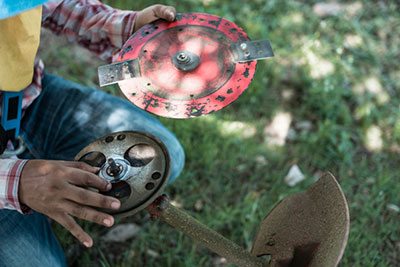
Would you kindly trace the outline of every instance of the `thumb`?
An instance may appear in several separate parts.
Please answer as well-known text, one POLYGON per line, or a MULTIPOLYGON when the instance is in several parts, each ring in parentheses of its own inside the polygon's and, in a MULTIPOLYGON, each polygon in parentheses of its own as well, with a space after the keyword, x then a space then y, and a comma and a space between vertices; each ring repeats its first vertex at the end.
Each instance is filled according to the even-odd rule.
POLYGON ((153 8, 153 10, 155 17, 162 19, 169 20, 167 21, 172 21, 174 20, 176 15, 176 11, 174 7, 170 6, 160 5, 154 5, 153 8))

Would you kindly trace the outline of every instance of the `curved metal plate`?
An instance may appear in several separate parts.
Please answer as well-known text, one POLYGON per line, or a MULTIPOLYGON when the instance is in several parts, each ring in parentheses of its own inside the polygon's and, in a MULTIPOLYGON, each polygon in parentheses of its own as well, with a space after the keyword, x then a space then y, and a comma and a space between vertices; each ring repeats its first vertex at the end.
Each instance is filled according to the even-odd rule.
POLYGON ((348 239, 350 219, 349 218, 349 211, 345 197, 339 185, 333 175, 328 173, 319 179, 320 180, 304 193, 297 194, 286 198, 275 207, 261 223, 259 231, 255 238, 252 250, 252 255, 259 256, 271 255, 272 258, 269 266, 282 267, 307 267, 312 266, 319 267, 323 266, 326 267, 337 266, 343 254, 348 239))
POLYGON ((236 62, 234 52, 232 48, 235 44, 249 40, 245 32, 235 24, 223 18, 207 14, 197 13, 188 13, 186 14, 177 14, 175 22, 157 21, 143 27, 132 36, 124 45, 117 60, 119 62, 135 60, 134 72, 136 77, 118 82, 119 86, 130 102, 145 110, 161 116, 176 118, 188 118, 210 113, 219 110, 228 105, 238 98, 249 85, 255 73, 256 61, 242 62, 236 62), (192 61, 187 67, 177 64, 177 60, 181 54, 192 55, 192 61))
POLYGON ((102 178, 112 183, 113 187, 109 192, 103 192, 104 194, 113 196, 119 198, 121 202, 121 207, 118 211, 112 210, 106 210, 106 212, 122 217, 132 215, 145 208, 161 194, 168 181, 169 173, 169 156, 165 147, 160 141, 149 135, 138 132, 125 131, 113 133, 103 137, 93 142, 83 149, 76 155, 75 160, 82 161, 101 168, 98 175, 102 178), (111 171, 113 165, 117 170, 115 173, 111 171))

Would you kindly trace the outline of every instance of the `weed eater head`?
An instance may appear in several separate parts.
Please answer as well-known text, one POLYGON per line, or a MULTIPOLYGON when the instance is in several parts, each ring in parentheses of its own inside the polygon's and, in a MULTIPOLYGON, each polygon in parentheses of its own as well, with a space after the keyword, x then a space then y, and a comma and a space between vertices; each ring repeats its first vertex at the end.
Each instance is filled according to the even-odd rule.
POLYGON ((98 175, 113 185, 110 191, 101 193, 118 198, 121 202, 121 207, 118 211, 110 210, 104 210, 108 213, 121 217, 132 215, 147 207, 155 198, 161 194, 163 189, 168 182, 169 170, 169 157, 165 147, 162 143, 155 138, 149 135, 137 132, 117 132, 103 137, 90 144, 77 154, 75 160, 81 161, 93 166, 101 168, 98 175))
POLYGON ((253 78, 256 68, 257 60, 274 56, 268 40, 256 41, 250 41, 246 33, 234 23, 223 18, 208 14, 198 13, 177 14, 175 21, 169 22, 162 20, 146 25, 137 31, 123 46, 116 61, 112 64, 99 67, 99 78, 101 86, 117 83, 128 100, 140 108, 157 115, 172 118, 192 118, 218 111, 236 100, 249 86, 253 78))

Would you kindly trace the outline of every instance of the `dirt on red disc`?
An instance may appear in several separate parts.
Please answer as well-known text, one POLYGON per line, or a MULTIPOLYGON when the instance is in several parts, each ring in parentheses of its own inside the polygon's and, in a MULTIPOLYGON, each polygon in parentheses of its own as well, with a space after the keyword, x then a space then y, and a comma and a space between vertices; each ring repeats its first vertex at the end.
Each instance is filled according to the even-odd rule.
POLYGON ((212 15, 199 13, 188 13, 186 14, 177 14, 175 22, 168 22, 160 20, 142 27, 125 43, 118 57, 118 62, 134 59, 138 59, 140 71, 139 77, 119 82, 119 86, 129 101, 142 109, 161 116, 173 118, 191 118, 217 111, 228 105, 237 99, 249 85, 254 75, 257 61, 242 63, 235 63, 231 47, 235 43, 249 40, 246 33, 235 24, 223 18, 212 15), (181 53, 197 60, 190 70, 183 70, 177 62, 177 58, 181 53))

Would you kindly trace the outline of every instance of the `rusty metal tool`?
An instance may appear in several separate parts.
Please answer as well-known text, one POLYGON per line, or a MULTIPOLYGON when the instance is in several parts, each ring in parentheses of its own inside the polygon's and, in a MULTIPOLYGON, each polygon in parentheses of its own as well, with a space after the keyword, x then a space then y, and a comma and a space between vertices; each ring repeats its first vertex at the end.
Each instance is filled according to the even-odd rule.
POLYGON ((326 174, 306 192, 297 194, 286 198, 274 208, 268 216, 261 222, 258 233, 255 238, 251 253, 207 227, 183 211, 173 206, 165 195, 158 197, 147 209, 153 218, 157 218, 167 223, 216 253, 226 258, 229 263, 244 267, 302 267, 315 266, 336 267, 343 254, 347 242, 349 227, 349 215, 346 201, 338 183, 331 174, 326 174))
POLYGON ((327 172, 311 187, 306 192, 295 194, 284 199, 276 206, 272 210, 261 223, 253 244, 252 254, 256 256, 267 255, 271 255, 270 267, 332 267, 337 266, 344 252, 348 238, 350 223, 348 206, 343 191, 333 175, 327 172))
POLYGON ((333 267, 337 265, 343 254, 349 231, 349 212, 346 200, 340 186, 334 177, 328 173, 323 176, 311 187, 305 192, 289 196, 276 205, 261 223, 257 234, 254 240, 251 252, 247 251, 228 239, 204 225, 184 211, 173 206, 162 193, 164 188, 168 181, 170 160, 164 145, 158 140, 150 135, 137 132, 119 132, 108 135, 97 140, 87 146, 76 156, 76 160, 82 161, 94 166, 100 167, 99 176, 112 183, 112 189, 104 194, 120 198, 122 205, 119 211, 106 210, 117 217, 126 217, 145 209, 150 213, 152 217, 160 219, 216 253, 226 258, 228 262, 244 267, 315 267, 333 267))
POLYGON ((118 217, 124 217, 132 215, 142 210, 154 201, 162 192, 168 182, 169 170, 169 156, 165 147, 162 142, 149 135, 137 132, 128 132, 127 131, 110 134, 94 141, 83 149, 76 155, 75 160, 85 162, 92 166, 100 167, 99 176, 112 184, 112 189, 104 194, 118 198, 121 202, 121 208, 117 211, 109 209, 105 211, 118 217))
POLYGON ((203 224, 191 216, 186 212, 176 207, 170 203, 168 198, 165 194, 159 197, 150 205, 146 209, 151 215, 153 219, 160 219, 206 247, 212 251, 226 258, 229 263, 244 267, 263 267, 268 265, 264 258, 258 258, 238 245, 203 224))
POLYGON ((251 41, 243 30, 234 23, 223 18, 208 14, 200 13, 179 13, 174 22, 160 20, 142 27, 124 44, 115 62, 98 68, 100 86, 117 83, 128 100, 137 106, 147 111, 161 116, 173 118, 191 118, 218 111, 236 100, 249 86, 253 78, 258 60, 273 57, 273 51, 268 40, 251 41))

